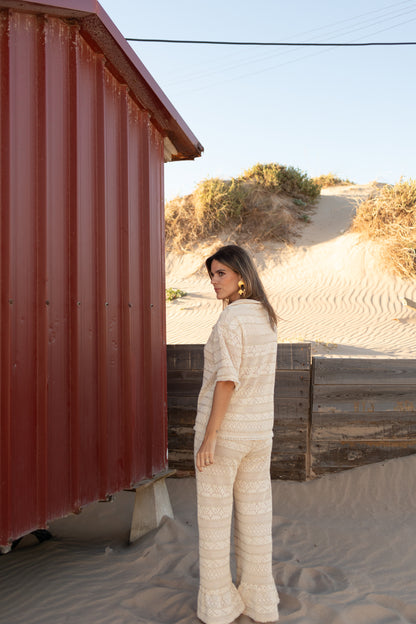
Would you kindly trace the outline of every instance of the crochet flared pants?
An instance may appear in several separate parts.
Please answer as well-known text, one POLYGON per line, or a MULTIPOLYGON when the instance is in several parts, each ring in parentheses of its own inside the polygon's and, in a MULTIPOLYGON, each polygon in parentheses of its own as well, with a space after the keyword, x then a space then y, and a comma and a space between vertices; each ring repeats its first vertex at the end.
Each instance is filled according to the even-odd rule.
MULTIPOLYGON (((271 440, 231 440, 219 439, 216 446, 214 463, 200 472, 196 469, 197 483, 200 576, 197 616, 206 624, 229 624, 243 612, 257 622, 275 622, 278 618, 278 606, 279 599, 272 573, 272 509, 270 471, 271 440), (236 563, 236 585, 232 580, 230 565, 230 539, 233 508, 234 506, 234 536, 236 563)), ((199 448, 202 440, 197 434, 195 440, 195 453, 199 448)))

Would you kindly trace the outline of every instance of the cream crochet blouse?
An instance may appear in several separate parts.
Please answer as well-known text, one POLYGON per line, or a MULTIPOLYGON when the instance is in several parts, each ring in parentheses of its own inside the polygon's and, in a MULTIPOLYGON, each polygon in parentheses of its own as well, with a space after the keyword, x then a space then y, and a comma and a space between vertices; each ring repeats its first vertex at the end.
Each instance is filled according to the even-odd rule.
POLYGON ((204 348, 204 369, 202 386, 199 394, 197 414, 194 430, 203 437, 210 414, 216 381, 234 381, 235 387, 229 406, 217 437, 232 439, 267 439, 273 436, 274 408, 274 393, 277 341, 276 331, 271 328, 267 311, 260 302, 250 299, 239 299, 226 307, 222 312, 204 348))

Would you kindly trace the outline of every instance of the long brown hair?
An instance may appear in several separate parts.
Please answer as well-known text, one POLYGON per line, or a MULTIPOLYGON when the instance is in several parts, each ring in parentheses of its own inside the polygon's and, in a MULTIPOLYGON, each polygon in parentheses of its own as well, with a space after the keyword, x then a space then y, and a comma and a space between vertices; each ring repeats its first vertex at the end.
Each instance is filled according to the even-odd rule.
POLYGON ((220 248, 204 262, 211 278, 211 265, 214 260, 218 261, 232 269, 235 273, 239 274, 244 282, 245 286, 245 290, 243 298, 259 301, 267 311, 272 328, 276 327, 278 318, 273 308, 269 302, 262 283, 252 259, 242 247, 235 245, 227 245, 220 248))

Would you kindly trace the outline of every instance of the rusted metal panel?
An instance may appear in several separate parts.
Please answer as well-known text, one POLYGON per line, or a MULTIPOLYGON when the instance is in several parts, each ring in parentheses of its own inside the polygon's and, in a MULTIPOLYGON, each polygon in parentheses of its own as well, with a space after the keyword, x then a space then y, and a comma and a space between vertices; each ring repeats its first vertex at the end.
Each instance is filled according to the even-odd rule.
POLYGON ((36 208, 38 188, 36 170, 37 134, 36 113, 32 105, 37 98, 37 19, 33 16, 12 13, 9 20, 10 72, 10 172, 10 230, 10 277, 8 298, 11 306, 10 365, 11 372, 10 387, 10 436, 8 442, 11 458, 10 483, 12 502, 10 519, 12 526, 16 526, 22 516, 30 516, 36 521, 41 503, 37 506, 37 476, 41 477, 42 465, 37 460, 37 447, 38 425, 42 415, 36 413, 41 400, 42 386, 37 377, 37 328, 40 324, 41 311, 38 306, 37 287, 40 282, 36 240, 38 234, 36 208), (22 494, 15 497, 14 492, 22 494))
POLYGON ((94 49, 100 49, 109 65, 122 83, 128 84, 131 95, 142 108, 148 111, 152 118, 152 122, 160 131, 169 146, 170 160, 192 159, 201 155, 203 147, 137 56, 134 51, 96 0, 52 0, 48 2, 37 0, 26 2, 19 0, 1 0, 1 6, 38 15, 47 14, 77 21, 82 37, 87 39, 94 49))
MULTIPOLYGON (((1 352, 0 391, 0 545, 9 541, 87 503, 137 483, 167 469, 165 304, 164 299, 163 172, 165 136, 149 111, 143 109, 133 91, 96 43, 93 47, 80 21, 97 4, 55 2, 49 14, 47 3, 0 2, 0 160, 1 228, 0 272, 1 278, 0 321, 1 352), (59 12, 62 7, 72 11, 73 21, 61 19, 59 12)), ((182 125, 182 141, 193 142, 182 125)))

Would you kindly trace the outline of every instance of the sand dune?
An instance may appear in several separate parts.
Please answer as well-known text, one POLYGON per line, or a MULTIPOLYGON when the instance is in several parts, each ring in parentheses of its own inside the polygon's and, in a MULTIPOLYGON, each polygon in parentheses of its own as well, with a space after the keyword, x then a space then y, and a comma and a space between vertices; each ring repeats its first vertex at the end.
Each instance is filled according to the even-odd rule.
MULTIPOLYGON (((274 573, 281 599, 280 622, 294 624, 414 624, 416 620, 416 548, 414 534, 416 507, 416 456, 411 456, 352 470, 304 483, 273 481, 274 513, 274 573)), ((195 481, 191 478, 179 480, 171 479, 168 484, 176 519, 164 518, 160 527, 131 546, 126 545, 134 495, 126 492, 118 494, 113 503, 95 503, 80 514, 52 523, 54 539, 39 546, 18 550, 0 558, 0 623, 8 624, 198 624, 195 614, 198 579, 195 481)), ((252 621, 243 615, 236 621, 240 624, 248 624, 252 621)))
MULTIPOLYGON (((376 244, 360 241, 359 236, 348 231, 358 200, 367 196, 372 191, 372 185, 362 186, 336 187, 324 191, 310 223, 305 226, 295 245, 289 247, 268 243, 263 251, 254 255, 271 300, 281 318, 279 325, 279 342, 312 342, 314 355, 365 357, 395 357, 412 358, 415 354, 416 311, 404 306, 402 302, 404 296, 416 300, 416 281, 405 281, 380 270, 376 244)), ((187 291, 187 297, 167 303, 167 343, 204 343, 221 310, 221 305, 215 298, 205 272, 201 268, 207 252, 182 255, 168 253, 166 285, 187 291)))

